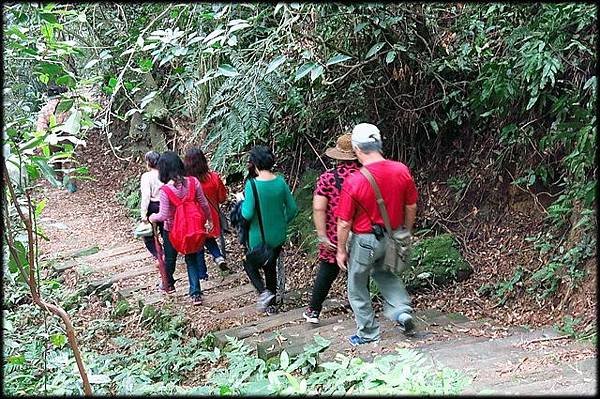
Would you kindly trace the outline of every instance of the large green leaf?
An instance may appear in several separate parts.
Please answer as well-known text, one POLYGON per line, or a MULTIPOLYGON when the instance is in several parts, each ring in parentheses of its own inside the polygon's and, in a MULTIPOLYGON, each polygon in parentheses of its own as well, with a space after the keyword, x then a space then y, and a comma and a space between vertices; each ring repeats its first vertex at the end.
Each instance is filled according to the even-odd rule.
POLYGON ((81 111, 77 110, 72 112, 66 122, 61 126, 59 130, 68 133, 72 135, 76 135, 79 133, 81 126, 80 121, 81 123, 81 111))
POLYGON ((36 157, 31 160, 37 167, 41 174, 43 176, 51 183, 53 187, 60 187, 61 183, 57 179, 55 171, 50 167, 45 159, 40 157, 36 157))
POLYGON ((320 65, 315 65, 311 70, 311 81, 314 81, 323 74, 324 70, 324 68, 320 65))
POLYGON ((239 75, 239 73, 234 67, 229 64, 223 64, 218 67, 218 71, 221 75, 229 77, 231 77, 239 75))
POLYGON ((266 75, 272 72, 276 69, 287 60, 285 55, 280 55, 276 57, 269 63, 269 64, 266 71, 266 75))
POLYGON ((332 65, 352 59, 352 57, 350 56, 338 53, 336 55, 332 57, 326 62, 326 66, 328 66, 332 65))
POLYGON ((304 64, 297 69, 295 76, 295 81, 297 81, 305 76, 311 72, 312 68, 316 67, 315 66, 315 63, 311 62, 304 64))
POLYGON ((385 42, 378 42, 370 48, 370 50, 366 53, 365 58, 365 59, 369 59, 371 57, 375 55, 382 49, 385 44, 385 42))

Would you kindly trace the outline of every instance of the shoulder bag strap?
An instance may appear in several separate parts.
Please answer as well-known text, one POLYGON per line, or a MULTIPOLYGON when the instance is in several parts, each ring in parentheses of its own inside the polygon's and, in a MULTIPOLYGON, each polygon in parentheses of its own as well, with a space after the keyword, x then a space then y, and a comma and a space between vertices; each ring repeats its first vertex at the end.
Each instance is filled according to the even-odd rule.
POLYGON ((261 213, 258 192, 255 183, 254 179, 250 179, 250 181, 252 188, 255 201, 255 207, 257 214, 258 219, 263 243, 266 243, 263 225, 261 213))
POLYGON ((338 173, 337 167, 334 167, 333 174, 334 174, 335 184, 339 192, 340 190, 341 192, 342 184, 340 180, 340 177, 338 173))
POLYGON ((370 172, 366 167, 361 167, 360 171, 367 179, 371 185, 375 193, 377 201, 387 232, 390 237, 392 236, 392 229, 388 214, 386 208, 385 203, 383 199, 379 188, 373 176, 370 172))

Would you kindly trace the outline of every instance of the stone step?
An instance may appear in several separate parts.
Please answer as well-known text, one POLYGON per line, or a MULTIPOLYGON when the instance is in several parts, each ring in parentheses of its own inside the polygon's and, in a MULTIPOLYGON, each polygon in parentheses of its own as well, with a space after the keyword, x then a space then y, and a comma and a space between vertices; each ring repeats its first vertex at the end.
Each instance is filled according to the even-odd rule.
POLYGON ((151 266, 142 267, 132 270, 130 270, 115 274, 112 276, 92 281, 88 284, 88 288, 92 290, 100 290, 108 288, 112 286, 116 282, 155 272, 158 277, 158 272, 156 264, 151 266))
MULTIPOLYGON (((250 324, 255 321, 255 317, 263 314, 265 318, 275 317, 273 316, 268 316, 264 313, 257 310, 256 305, 256 295, 251 295, 251 299, 249 303, 244 306, 240 307, 234 307, 219 314, 216 314, 215 317, 218 320, 222 320, 227 319, 231 320, 238 319, 242 318, 242 323, 246 324, 247 323, 245 319, 251 318, 250 324)), ((290 300, 294 300, 298 299, 301 295, 300 293, 291 291, 293 292, 286 292, 284 295, 284 302, 290 300)), ((255 290, 250 291, 255 293, 255 290)))
MULTIPOLYGON (((253 286, 248 283, 246 284, 242 283, 245 276, 242 272, 217 279, 211 279, 207 281, 202 281, 201 284, 202 291, 209 290, 227 285, 239 281, 242 285, 224 290, 224 293, 231 292, 231 294, 223 298, 231 298, 252 292, 253 286), (239 292, 235 290, 241 290, 239 292)), ((152 293, 141 291, 138 292, 139 296, 137 299, 141 301, 146 305, 154 305, 158 303, 163 302, 165 298, 165 294, 155 291, 152 293)), ((187 274, 182 274, 176 286, 176 292, 167 296, 171 298, 178 299, 187 296, 189 289, 189 282, 187 278, 187 274)), ((204 299, 204 303, 213 303, 212 301, 213 295, 206 295, 204 299)), ((154 279, 155 285, 159 281, 158 270, 154 279)))
MULTIPOLYGON (((275 328, 281 328, 282 326, 296 322, 305 323, 302 315, 306 308, 297 308, 275 315, 262 319, 258 320, 236 327, 214 333, 216 345, 222 348, 227 342, 227 335, 239 339, 246 339, 246 343, 251 344, 256 342, 251 342, 252 338, 256 338, 261 334, 269 332, 275 328)), ((339 309, 345 306, 344 302, 337 300, 326 300, 323 305, 322 316, 333 310, 339 309)))
POLYGON ((111 257, 125 254, 130 252, 137 251, 141 248, 145 249, 142 243, 134 245, 130 243, 122 246, 108 248, 98 252, 95 254, 87 257, 86 260, 93 262, 106 259, 111 257))
POLYGON ((150 253, 144 248, 137 248, 135 252, 130 254, 126 256, 119 257, 100 263, 102 264, 94 265, 91 269, 92 273, 99 273, 107 271, 107 270, 115 267, 127 265, 131 263, 139 261, 148 259, 152 264, 156 263, 156 262, 150 253))
POLYGON ((590 358, 570 364, 564 364, 551 367, 545 367, 545 369, 534 374, 529 374, 500 383, 475 383, 463 392, 465 394, 475 394, 482 392, 493 394, 512 395, 537 395, 541 393, 549 395, 571 395, 575 394, 584 395, 595 395, 597 388, 596 382, 597 362, 596 358, 590 358))
MULTIPOLYGON (((137 294, 148 297, 149 293, 145 291, 152 291, 151 295, 156 295, 155 289, 154 289, 158 282, 157 280, 149 280, 142 284, 117 290, 120 298, 128 298, 137 294)), ((236 273, 225 276, 220 276, 201 283, 202 289, 203 291, 212 289, 232 283, 244 277, 241 273, 236 273)), ((182 292, 187 290, 188 286, 187 281, 187 269, 186 271, 184 262, 176 271, 174 275, 174 278, 182 283, 177 287, 182 286, 182 291, 179 290, 174 294, 177 296, 183 296, 182 292)))
MULTIPOLYGON (((231 303, 234 308, 238 304, 231 302, 237 297, 254 292, 254 287, 249 283, 225 290, 221 293, 218 293, 214 295, 206 295, 203 299, 204 305, 208 305, 220 303, 231 303)), ((181 297, 185 297, 188 293, 188 289, 183 287, 177 287, 177 293, 168 295, 159 292, 146 296, 139 297, 138 300, 144 305, 156 305, 165 302, 175 302, 179 301, 181 297)))

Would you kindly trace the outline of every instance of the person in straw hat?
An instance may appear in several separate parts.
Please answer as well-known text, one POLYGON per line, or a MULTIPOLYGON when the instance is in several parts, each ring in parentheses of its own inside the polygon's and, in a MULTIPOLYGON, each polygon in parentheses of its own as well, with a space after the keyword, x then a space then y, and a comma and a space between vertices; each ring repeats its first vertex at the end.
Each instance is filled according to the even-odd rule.
POLYGON ((328 294, 330 289, 340 270, 336 260, 337 230, 337 222, 334 216, 340 195, 342 185, 346 178, 359 170, 360 165, 352 148, 350 132, 342 135, 337 139, 336 146, 326 150, 325 154, 330 158, 338 161, 334 168, 326 171, 318 178, 313 198, 313 218, 319 241, 319 269, 316 276, 312 292, 310 304, 302 316, 310 323, 319 323, 319 315, 322 309, 322 305, 328 294))

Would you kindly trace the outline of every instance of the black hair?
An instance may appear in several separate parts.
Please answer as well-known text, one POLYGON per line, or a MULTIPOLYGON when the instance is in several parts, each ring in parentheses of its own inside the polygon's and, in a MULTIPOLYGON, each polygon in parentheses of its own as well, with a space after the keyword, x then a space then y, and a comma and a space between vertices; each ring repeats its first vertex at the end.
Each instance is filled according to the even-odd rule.
POLYGON ((159 158, 160 160, 160 155, 158 152, 154 151, 149 151, 145 154, 144 158, 149 167, 154 168, 158 167, 157 166, 159 158))
POLYGON ((47 92, 48 96, 54 96, 67 92, 68 90, 65 86, 61 86, 54 84, 49 84, 47 88, 47 92))
POLYGON ((185 172, 184 165, 181 159, 175 152, 171 151, 165 151, 160 157, 157 164, 159 172, 159 180, 165 184, 172 179, 177 185, 179 183, 184 184, 185 180, 185 172))
POLYGON ((249 163, 259 170, 265 170, 270 171, 273 167, 275 162, 275 158, 273 153, 271 149, 266 146, 260 145, 254 147, 250 152, 249 163))

